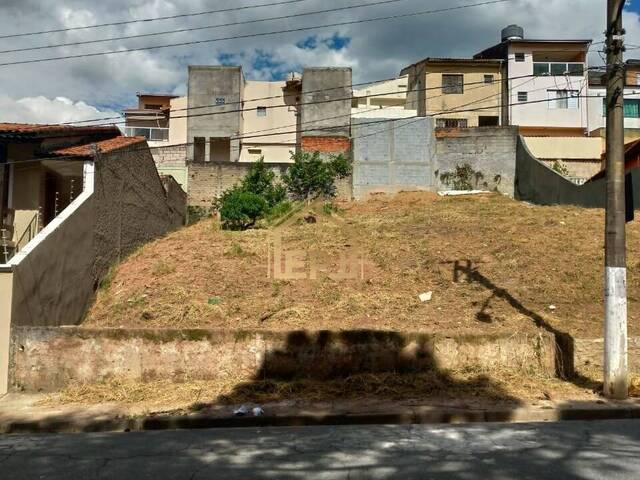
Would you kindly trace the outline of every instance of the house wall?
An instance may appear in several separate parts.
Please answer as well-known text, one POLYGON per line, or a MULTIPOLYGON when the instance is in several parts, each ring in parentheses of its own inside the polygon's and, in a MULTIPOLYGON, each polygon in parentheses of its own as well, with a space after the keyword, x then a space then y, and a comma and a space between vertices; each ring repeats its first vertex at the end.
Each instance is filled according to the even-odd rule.
POLYGON ((9 369, 9 361, 10 357, 9 350, 11 331, 11 317, 12 303, 13 281, 13 274, 10 269, 0 267, 0 300, 0 330, 0 395, 6 394, 8 387, 9 369))
POLYGON ((425 96, 427 115, 436 114, 436 119, 451 118, 458 118, 467 119, 468 127, 479 127, 479 116, 490 116, 497 117, 500 123, 501 111, 501 70, 499 65, 461 65, 427 66, 425 83, 427 90, 425 96), (445 94, 442 88, 443 74, 463 74, 463 83, 472 85, 465 85, 463 94, 445 94), (496 82, 489 84, 483 84, 485 75, 493 75, 496 82), (452 110, 465 110, 483 108, 476 112, 448 112, 452 110))
MULTIPOLYGON (((595 98, 588 98, 589 123, 588 127, 590 132, 602 128, 606 128, 606 116, 604 113, 603 103, 606 98, 606 88, 595 88, 591 87, 589 90, 589 97, 595 98)), ((640 118, 624 118, 624 125, 625 129, 640 129, 640 118)), ((640 99, 640 88, 633 88, 625 88, 624 93, 624 98, 640 99)))
POLYGON ((177 145, 187 143, 187 123, 189 111, 187 110, 188 106, 188 98, 187 96, 171 99, 170 105, 169 140, 169 145, 177 145))
MULTIPOLYGON (((584 49, 571 44, 523 44, 513 43, 509 45, 508 58, 509 94, 509 116, 511 125, 526 126, 535 126, 549 128, 580 128, 586 131, 589 127, 588 122, 588 105, 587 98, 578 98, 579 109, 549 109, 548 90, 568 89, 581 92, 582 97, 586 97, 585 93, 588 89, 587 69, 583 76, 546 76, 522 78, 516 78, 533 74, 533 52, 550 52, 575 50, 576 55, 584 55, 584 49), (540 102, 538 103, 518 104, 518 92, 528 92, 528 102, 540 102), (525 62, 515 62, 515 53, 525 53, 525 62)), ((585 67, 589 66, 585 57, 585 67)))
POLYGON ((240 156, 240 161, 251 162, 263 157, 265 162, 270 163, 290 162, 290 151, 296 150, 297 136, 297 93, 285 91, 286 82, 246 81, 244 93, 246 111, 243 115, 243 135, 250 138, 244 139, 240 156), (262 117, 258 116, 257 107, 267 107, 266 116, 262 117), (258 98, 269 98, 268 100, 250 101, 258 98), (249 150, 261 150, 260 154, 253 153, 249 150))
MULTIPOLYGON (((192 115, 187 120, 187 137, 188 143, 193 144, 194 137, 205 137, 205 161, 211 161, 209 139, 213 137, 228 138, 241 135, 243 131, 243 113, 236 111, 242 108, 241 102, 243 98, 244 80, 241 67, 207 66, 190 66, 188 82, 188 108, 198 108, 197 112, 198 116, 192 115), (224 99, 225 105, 215 105, 218 98, 224 99)), ((230 156, 228 160, 234 162, 238 161, 240 156, 240 141, 235 139, 231 144, 230 156)), ((192 144, 188 148, 188 158, 193 161, 194 149, 192 144)))
POLYGON ((408 86, 408 76, 406 75, 399 78, 366 86, 362 88, 353 90, 353 107, 371 108, 372 106, 393 107, 405 108, 408 86), (369 95, 376 95, 372 97, 369 95))
POLYGON ((316 67, 312 68, 305 68, 303 72, 301 107, 302 122, 306 131, 303 136, 350 136, 350 120, 352 88, 351 90, 352 73, 350 68, 331 68, 316 67))

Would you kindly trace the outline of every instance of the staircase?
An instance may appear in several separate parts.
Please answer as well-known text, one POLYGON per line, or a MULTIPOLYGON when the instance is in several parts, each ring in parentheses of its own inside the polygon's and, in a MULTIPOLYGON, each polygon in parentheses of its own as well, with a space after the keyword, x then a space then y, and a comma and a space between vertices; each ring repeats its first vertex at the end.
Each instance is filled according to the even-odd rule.
POLYGON ((15 211, 11 209, 7 209, 0 225, 0 263, 7 263, 13 256, 16 252, 16 242, 13 241, 14 235, 14 225, 15 211))
POLYGON ((8 209, 2 223, 2 227, 0 230, 0 263, 6 263, 16 254, 21 250, 36 236, 40 229, 39 214, 35 213, 26 226, 20 231, 16 232, 16 215, 14 210, 8 209))

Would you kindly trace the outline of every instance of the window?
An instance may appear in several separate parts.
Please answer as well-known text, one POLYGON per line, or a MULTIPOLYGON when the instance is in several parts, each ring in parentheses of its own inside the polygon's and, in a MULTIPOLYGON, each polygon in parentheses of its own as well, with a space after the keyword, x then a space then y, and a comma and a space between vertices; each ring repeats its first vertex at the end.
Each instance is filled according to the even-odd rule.
POLYGON ((492 75, 484 75, 484 83, 488 84, 492 84, 494 81, 494 76, 492 75))
POLYGON ((481 127, 499 126, 499 117, 495 116, 479 116, 478 119, 478 126, 481 127))
POLYGON ((443 94, 462 94, 464 91, 463 83, 464 85, 464 78, 462 74, 442 74, 442 90, 443 94))
POLYGON ((578 94, 578 90, 548 90, 548 109, 579 109, 578 94))
POLYGON ((255 155, 258 156, 262 154, 262 150, 260 149, 248 149, 248 153, 251 155, 255 155))
POLYGON ((144 107, 145 109, 150 110, 158 110, 162 109, 162 105, 156 104, 145 104, 144 107))
MULTIPOLYGON (((640 118, 640 99, 624 99, 624 118, 640 118)), ((605 117, 607 112, 606 98, 603 98, 603 107, 602 116, 605 117)))
POLYGON ((436 128, 467 128, 467 119, 440 118, 436 120, 436 128))
POLYGON ((523 53, 515 53, 515 61, 518 62, 524 62, 525 60, 525 54, 523 53))
POLYGON ((527 102, 528 100, 528 92, 521 92, 521 91, 517 93, 517 98, 518 102, 527 102))
POLYGON ((257 116, 260 117, 266 117, 267 115, 267 107, 262 106, 258 106, 256 110, 257 112, 257 116))
POLYGON ((551 75, 556 76, 563 76, 567 75, 572 76, 584 76, 584 64, 580 63, 552 62, 534 62, 534 67, 533 71, 535 76, 547 76, 551 75))
POLYGON ((225 105, 225 98, 223 97, 217 97, 215 103, 218 106, 225 105))

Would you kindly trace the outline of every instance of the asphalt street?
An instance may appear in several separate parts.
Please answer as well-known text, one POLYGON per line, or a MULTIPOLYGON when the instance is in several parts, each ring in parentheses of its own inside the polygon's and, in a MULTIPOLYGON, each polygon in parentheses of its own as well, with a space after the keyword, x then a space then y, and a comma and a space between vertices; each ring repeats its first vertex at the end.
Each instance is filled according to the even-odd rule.
POLYGON ((569 422, 538 424, 490 424, 383 426, 340 426, 198 430, 89 434, 57 434, 34 436, 0 436, 0 478, 5 479, 220 479, 385 479, 389 478, 416 479, 599 479, 640 479, 640 421, 569 422))

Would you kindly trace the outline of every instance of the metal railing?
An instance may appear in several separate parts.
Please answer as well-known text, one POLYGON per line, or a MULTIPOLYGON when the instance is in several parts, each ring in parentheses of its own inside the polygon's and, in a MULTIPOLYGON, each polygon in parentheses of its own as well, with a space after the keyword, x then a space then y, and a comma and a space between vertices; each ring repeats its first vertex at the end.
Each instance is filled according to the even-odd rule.
POLYGON ((36 213, 18 240, 17 240, 15 248, 15 253, 17 253, 25 247, 37 234, 40 230, 39 225, 39 213, 36 213))
POLYGON ((146 138, 150 141, 167 142, 169 141, 169 128, 149 127, 125 127, 125 136, 132 137, 138 136, 142 136, 146 138))

